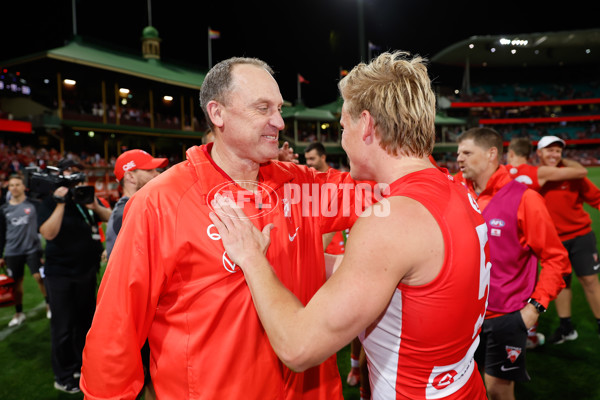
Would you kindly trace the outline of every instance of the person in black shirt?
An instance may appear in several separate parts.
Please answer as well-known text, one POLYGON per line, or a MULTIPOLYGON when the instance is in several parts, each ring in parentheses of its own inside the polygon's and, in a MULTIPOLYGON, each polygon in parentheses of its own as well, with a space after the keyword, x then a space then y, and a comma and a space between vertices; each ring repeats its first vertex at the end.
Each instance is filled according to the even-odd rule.
MULTIPOLYGON (((100 267, 100 259, 103 248, 100 238, 98 223, 109 219, 111 210, 104 207, 96 197, 88 204, 81 204, 73 200, 73 189, 62 186, 56 189, 51 196, 45 197, 40 208, 39 219, 39 231, 46 240, 45 257, 45 281, 53 314, 51 319, 52 365, 55 377, 54 387, 58 390, 70 393, 80 392, 78 381, 80 374, 85 337, 90 327, 95 312, 97 277, 100 267)), ((82 166, 69 159, 63 159, 57 165, 63 176, 81 172, 82 166)))

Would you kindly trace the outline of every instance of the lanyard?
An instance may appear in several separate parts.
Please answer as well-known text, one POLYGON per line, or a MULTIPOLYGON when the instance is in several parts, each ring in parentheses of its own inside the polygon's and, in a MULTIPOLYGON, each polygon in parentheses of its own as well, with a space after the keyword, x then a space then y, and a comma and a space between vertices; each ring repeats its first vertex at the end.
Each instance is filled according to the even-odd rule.
POLYGON ((88 210, 88 213, 84 212, 80 204, 76 204, 76 206, 77 208, 84 218, 84 219, 89 226, 93 226, 92 225, 93 220, 89 220, 92 218, 93 218, 89 213, 90 210, 88 210))
POLYGON ((76 206, 79 211, 82 215, 87 224, 90 226, 92 235, 92 239, 97 240, 101 240, 101 236, 99 234, 99 230, 98 226, 96 226, 93 220, 93 216, 91 214, 91 210, 86 210, 89 212, 85 213, 83 209, 80 204, 76 204, 76 206))

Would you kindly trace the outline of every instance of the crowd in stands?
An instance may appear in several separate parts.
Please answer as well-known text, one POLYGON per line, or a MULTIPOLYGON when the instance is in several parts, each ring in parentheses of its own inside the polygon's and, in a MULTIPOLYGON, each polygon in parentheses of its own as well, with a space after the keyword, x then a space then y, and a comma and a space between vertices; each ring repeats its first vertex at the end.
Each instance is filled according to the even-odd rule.
MULTIPOLYGON (((10 174, 18 173, 22 173, 26 167, 32 167, 36 166, 43 169, 47 166, 55 166, 63 156, 57 149, 52 148, 48 149, 43 147, 36 148, 30 145, 22 145, 18 142, 14 144, 5 143, 0 139, 0 177, 4 182, 10 174)), ((107 163, 99 154, 88 154, 84 152, 77 154, 68 151, 63 157, 71 159, 87 167, 100 167, 113 166, 116 158, 112 157, 107 163)))
POLYGON ((600 81, 589 81, 591 82, 564 84, 555 83, 533 84, 523 85, 519 83, 489 84, 473 85, 471 89, 471 93, 461 92, 458 97, 451 98, 451 101, 473 102, 526 101, 561 100, 573 99, 596 98, 600 98, 600 81))
MULTIPOLYGON (((13 174, 21 175, 26 177, 26 168, 33 167, 38 167, 43 170, 48 166, 56 166, 63 156, 57 149, 53 148, 36 147, 19 143, 6 143, 0 139, 0 184, 2 193, 6 192, 9 177, 13 174)), ((77 164, 83 165, 90 185, 95 185, 97 195, 105 198, 112 206, 120 197, 119 186, 113 173, 116 157, 112 155, 107 161, 98 153, 90 153, 83 151, 79 153, 71 151, 64 153, 64 158, 72 160, 77 164)), ((179 155, 172 155, 168 157, 170 166, 182 160, 179 155)))
MULTIPOLYGON (((526 137, 533 141, 538 141, 541 137, 550 135, 559 137, 565 140, 573 140, 600 139, 600 129, 597 123, 593 122, 587 123, 583 122, 571 123, 565 123, 547 124, 540 124, 536 125, 530 124, 502 124, 492 126, 502 135, 504 141, 509 141, 514 137, 526 137)), ((438 137, 439 141, 455 142, 457 137, 464 130, 464 126, 460 126, 448 127, 445 131, 445 137, 438 137)))
POLYGON ((527 137, 533 140, 539 140, 541 137, 550 135, 560 137, 565 140, 582 139, 600 139, 600 131, 596 123, 583 123, 569 124, 565 122, 556 124, 542 124, 534 126, 530 125, 500 125, 495 127, 502 135, 504 140, 509 140, 514 137, 527 137))
MULTIPOLYGON (((136 107, 128 104, 120 106, 118 110, 114 104, 107 108, 106 114, 108 123, 117 123, 117 112, 119 124, 135 126, 139 126, 150 127, 152 115, 149 110, 136 107)), ((63 102, 64 109, 63 113, 66 119, 84 120, 98 122, 102 122, 104 117, 104 110, 98 102, 91 103, 84 101, 78 101, 76 102, 63 102)), ((156 128, 171 129, 181 129, 181 121, 179 116, 175 115, 171 115, 155 112, 154 115, 154 123, 156 128)), ((193 127, 190 125, 189 116, 186 116, 184 123, 186 130, 201 131, 203 128, 197 118, 193 116, 193 127)))

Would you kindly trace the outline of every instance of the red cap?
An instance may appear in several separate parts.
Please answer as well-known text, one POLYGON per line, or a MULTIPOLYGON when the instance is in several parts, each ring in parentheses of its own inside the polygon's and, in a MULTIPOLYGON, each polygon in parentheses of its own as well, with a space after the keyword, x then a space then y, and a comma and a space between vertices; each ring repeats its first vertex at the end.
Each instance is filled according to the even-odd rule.
POLYGON ((123 153, 117 158, 114 169, 114 174, 119 182, 127 171, 132 171, 137 169, 148 170, 165 167, 168 163, 168 159, 164 158, 154 158, 148 153, 139 149, 132 150, 129 150, 123 153))

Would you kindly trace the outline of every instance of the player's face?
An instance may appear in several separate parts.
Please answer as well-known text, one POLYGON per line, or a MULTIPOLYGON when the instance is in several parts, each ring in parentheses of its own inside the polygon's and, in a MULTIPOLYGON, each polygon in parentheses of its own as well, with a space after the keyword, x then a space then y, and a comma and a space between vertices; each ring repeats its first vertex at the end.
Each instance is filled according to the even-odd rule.
POLYGON ((562 155, 563 147, 559 143, 555 143, 548 146, 542 149, 537 150, 537 153, 540 160, 540 164, 546 166, 557 166, 562 159, 562 155))
POLYGON ((242 159, 261 163, 277 158, 279 149, 278 140, 278 132, 284 128, 284 122, 281 116, 281 108, 283 104, 283 100, 276 82, 272 76, 264 69, 256 66, 243 64, 234 66, 232 88, 225 104, 221 105, 222 128, 223 132, 222 141, 233 153, 242 159))
POLYGON ((320 156, 317 151, 318 150, 313 149, 305 153, 306 165, 319 171, 325 172, 326 170, 325 156, 320 156))
POLYGON ((476 145, 473 139, 465 139, 459 143, 458 148, 457 162, 460 170, 465 178, 474 181, 486 170, 489 160, 489 150, 487 151, 476 145))
POLYGON ((14 179, 10 179, 8 185, 8 189, 13 197, 18 197, 22 196, 25 192, 25 186, 22 180, 20 179, 12 178, 14 179))

